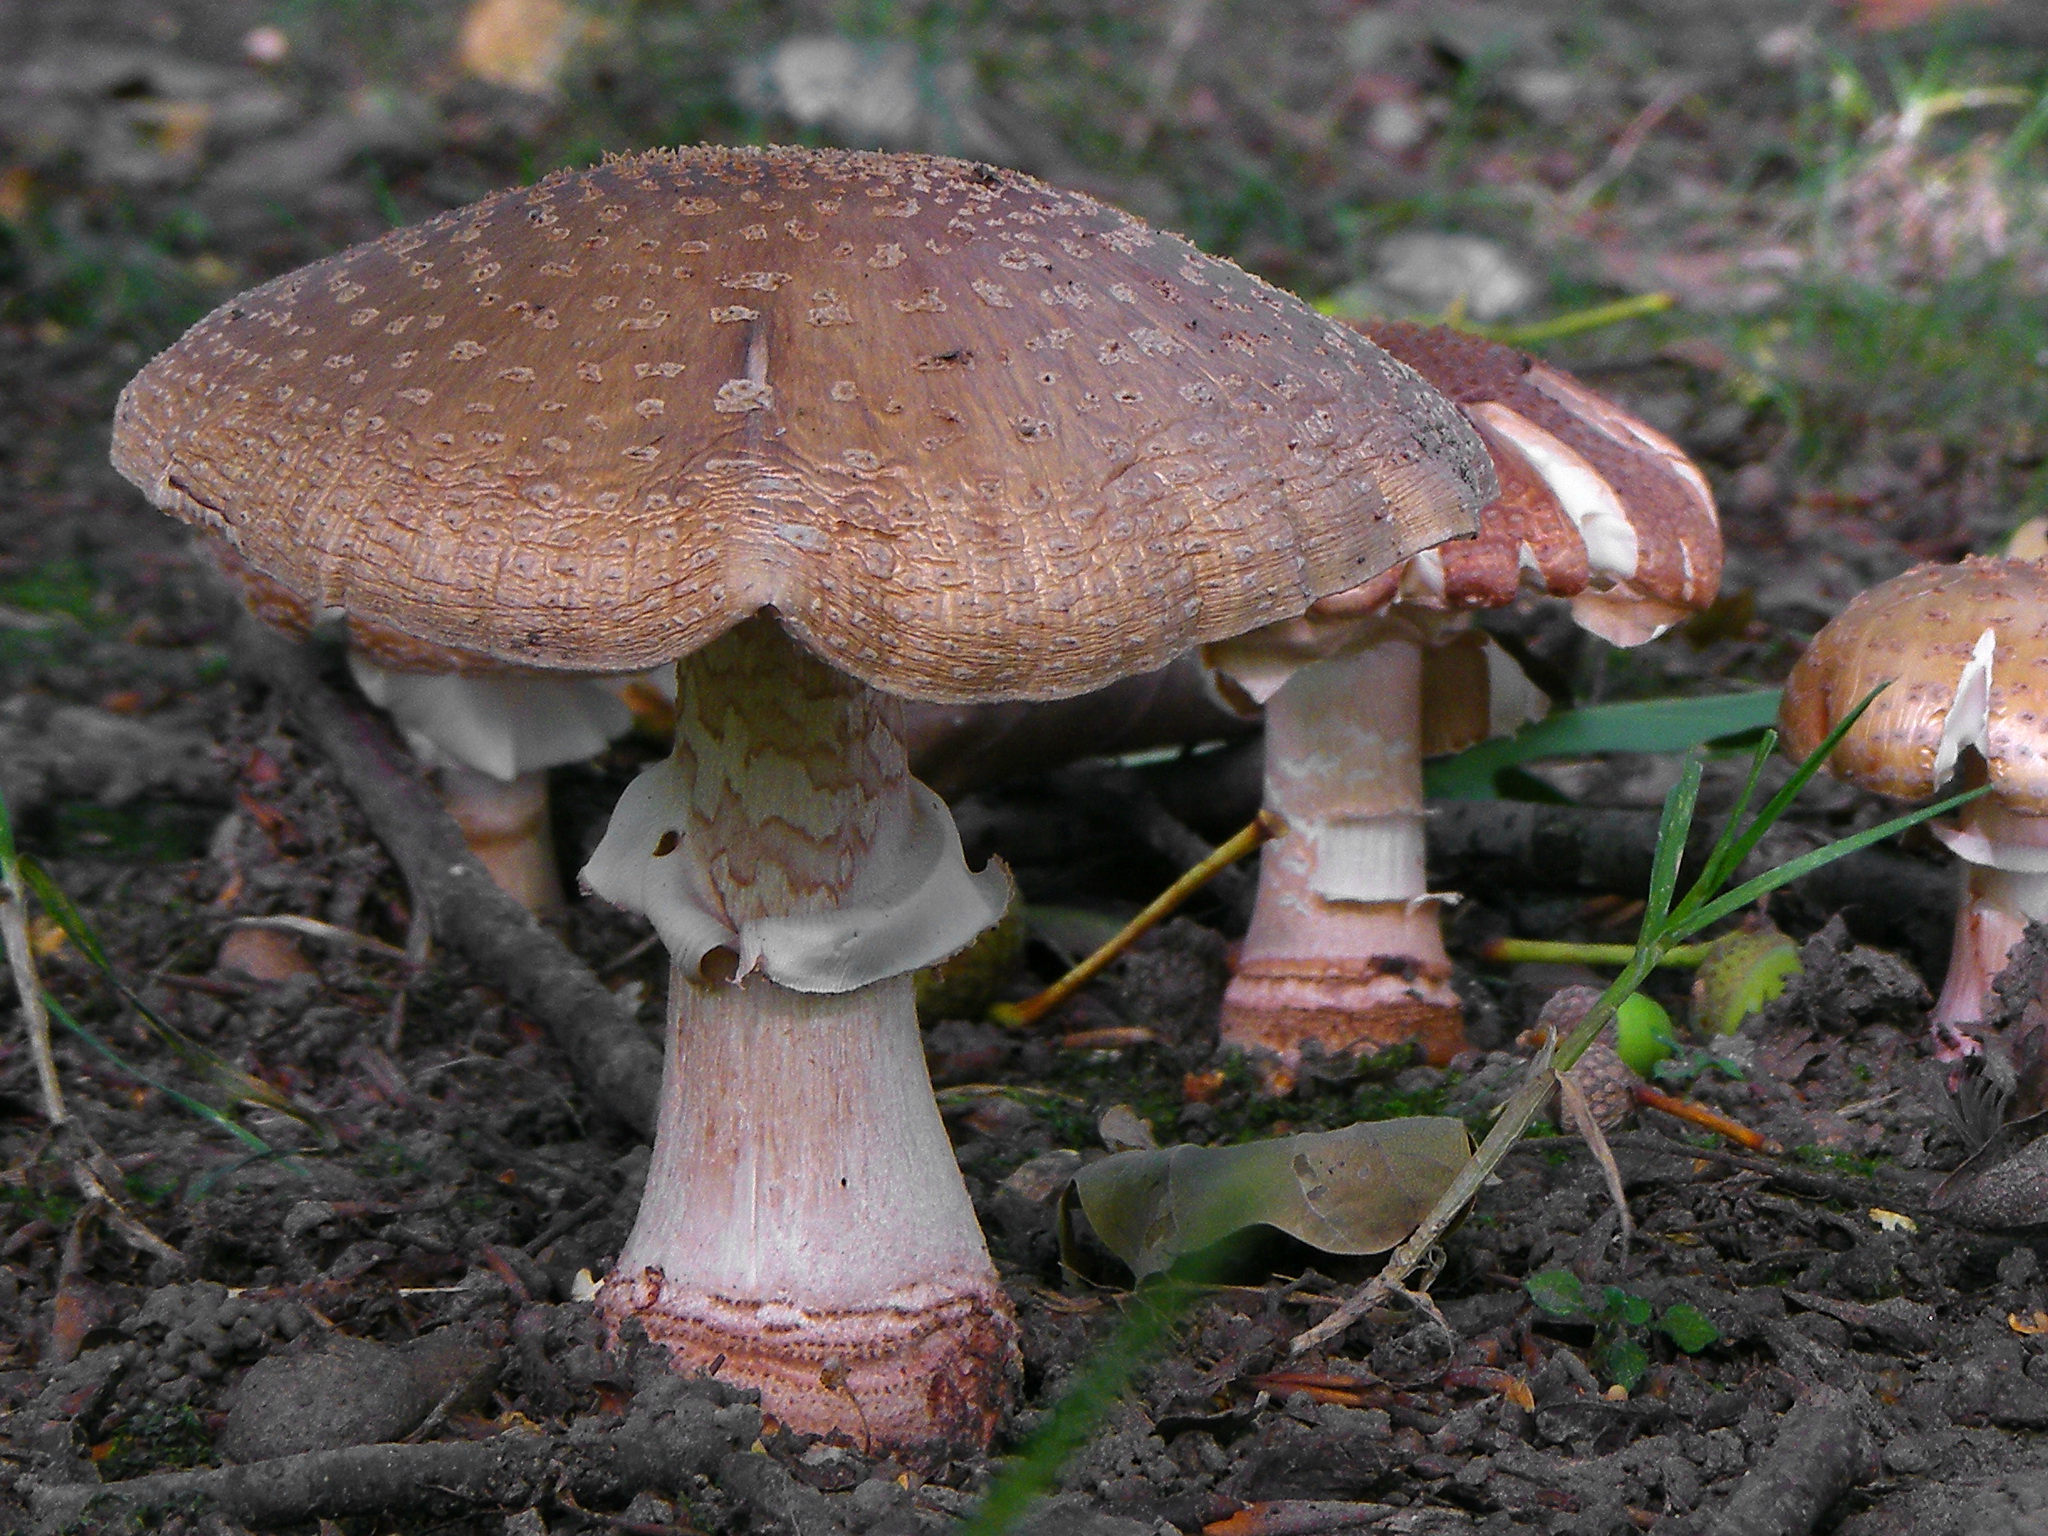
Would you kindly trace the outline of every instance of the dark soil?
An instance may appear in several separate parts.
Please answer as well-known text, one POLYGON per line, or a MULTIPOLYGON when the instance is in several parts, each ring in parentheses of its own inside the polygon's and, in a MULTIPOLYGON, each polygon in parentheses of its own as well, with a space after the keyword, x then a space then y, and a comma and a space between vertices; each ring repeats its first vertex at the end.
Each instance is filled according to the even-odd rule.
MULTIPOLYGON (((0 1530, 64 1524, 48 1489, 356 1444, 419 1452, 527 1431, 561 1450, 546 1478, 419 1479, 397 1503, 293 1531, 934 1533, 949 1530, 1132 1308, 1105 1253, 1092 1286, 1061 1271, 1056 1197, 1111 1105, 1131 1104, 1164 1140, 1221 1142, 1417 1112, 1484 1118, 1520 1067, 1511 1042, 1576 969, 1476 963, 1492 936, 1628 938, 1641 889, 1469 872, 1451 928, 1476 1049, 1444 1071, 1397 1061, 1312 1064, 1292 1098, 1262 1099, 1243 1064, 1215 1061, 1216 1012, 1244 890, 1204 896, 1028 1041, 973 1021, 931 1021, 928 1050, 963 1169, 1024 1325, 1025 1393, 991 1460, 915 1469, 781 1433, 725 1387, 660 1385, 644 1356, 607 1346, 575 1288, 607 1267, 632 1221, 648 1152, 580 1092, 542 1031, 449 953, 414 975, 378 950, 300 941, 304 974, 266 985, 216 965, 231 918, 292 913, 403 947, 409 897, 385 852, 267 695, 233 677, 229 614, 180 536, 104 463, 119 384, 206 306, 273 272, 600 149, 702 136, 792 136, 802 127, 727 86, 731 63, 834 20, 970 63, 988 153, 1130 204, 1309 294, 1341 288, 1384 231, 1433 222, 1490 232, 1539 266, 1554 310, 1707 269, 1674 322, 1599 334, 1558 354, 1700 457, 1728 511, 1728 599, 1709 619, 1641 653, 1613 653, 1539 609, 1497 618, 1545 684, 1583 701, 1770 683, 1853 591, 1912 562, 1990 546, 2034 496, 2039 425, 1915 374, 1909 347, 1865 376, 1838 375, 1794 282, 1730 299, 1744 249, 1795 238, 1820 64, 1764 65, 1759 45, 1808 22, 1875 79, 1886 53, 1930 69, 1935 34, 1852 35, 1835 13, 1770 2, 1254 8, 1250 6, 610 7, 553 101, 466 81, 446 60, 461 8, 406 0, 188 4, 181 0, 0 0, 0 778, 23 843, 91 920, 115 968, 166 1021, 308 1113, 239 1112, 268 1153, 234 1139, 164 1089, 222 1103, 51 929, 41 929, 47 981, 103 1050, 63 1034, 57 1056, 72 1109, 118 1166, 130 1210, 182 1257, 148 1259, 76 1198, 11 1011, 0 1047, 0 1530), (1559 237, 1516 188, 1573 188, 1676 79, 1692 82, 1630 176, 1559 237), (1139 1025, 1154 1043, 1103 1052, 1060 1048, 1059 1034, 1139 1025), (278 21, 292 44, 279 66, 244 59, 247 30, 278 21), (1422 114, 1416 147, 1386 149, 1388 101, 1422 114), (591 1448, 661 1444, 657 1473, 591 1448), (1541 70, 1567 80, 1570 112, 1542 107, 1541 70), (1743 349, 1776 324, 1778 374, 1743 349)), ((1599 1169, 1576 1137, 1526 1142, 1451 1239, 1434 1291, 1451 1331, 1407 1310, 1368 1316, 1324 1356, 1286 1351, 1373 1263, 1267 1249, 1181 1316, 1028 1527, 1047 1536, 1289 1532, 2048 1533, 2048 1314, 2039 1183, 2021 1156, 1997 1183, 1937 1189, 2000 1117, 1981 1084, 1961 1121, 1923 1042, 1943 919, 1792 889, 1772 915, 1806 944, 1806 979, 1701 1066, 1689 1089, 1786 1150, 1735 1154, 1656 1117, 1613 1138, 1638 1235, 1626 1250, 1599 1169), (1538 1310, 1524 1282, 1557 1268, 1664 1308, 1696 1306, 1720 1337, 1693 1355, 1652 1329, 1621 1330, 1650 1357, 1634 1391, 1610 1390, 1615 1333, 1538 1310)), ((1008 858, 1030 903, 1120 918, 1178 871, 1085 783, 1058 775, 969 796, 958 808, 973 854, 1008 858)), ((666 976, 639 920, 581 901, 566 937, 655 1030, 666 976)), ((1242 763, 1224 752, 1121 779, 1212 838, 1241 821, 1242 763)), ((2048 59, 2033 11, 2017 2, 1954 23, 1952 78, 2032 79, 2048 59)), ((653 743, 635 742, 556 777, 559 843, 572 872, 653 743)), ((1621 758, 1545 771, 1579 807, 1654 809, 1674 771, 1668 758, 1621 758)), ((1870 824, 1888 808, 1822 783, 1793 815, 1813 839, 1870 824)), ((233 1520, 200 1508, 82 1515, 72 1529, 236 1532, 233 1520)), ((1905 890, 1939 889, 1940 849, 1917 841, 1892 854, 1905 890)), ((1055 975, 1063 957, 1042 937, 1012 993, 1055 975)), ((1726 804, 1737 766, 1715 764, 1705 805, 1726 804)), ((1652 984, 1683 1021, 1683 980, 1652 984)))

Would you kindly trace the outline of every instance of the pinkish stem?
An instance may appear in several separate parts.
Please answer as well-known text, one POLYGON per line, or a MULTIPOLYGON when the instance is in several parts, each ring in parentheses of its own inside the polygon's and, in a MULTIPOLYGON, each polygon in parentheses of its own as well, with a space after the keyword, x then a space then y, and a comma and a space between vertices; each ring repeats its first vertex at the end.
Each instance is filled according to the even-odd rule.
POLYGON ((526 771, 510 781, 452 762, 435 771, 439 794, 470 847, 498 886, 543 920, 560 917, 566 908, 550 823, 547 770, 526 771))
POLYGON ((1967 866, 1965 889, 1958 908, 1951 958, 1944 986, 1930 1018, 1937 1059, 1953 1060, 1979 1052, 1980 1043, 1962 1027, 1983 1021, 1995 981, 2030 920, 2029 911, 2048 912, 2048 875, 2023 874, 1974 864, 1967 866))
POLYGON ((762 1391, 764 1407, 784 1424, 808 1433, 842 1433, 876 1451, 984 1445, 993 1429, 1014 1352, 1015 1331, 928 1083, 909 976, 838 994, 798 994, 756 975, 739 984, 696 982, 678 972, 671 977, 671 1036, 654 1156, 637 1223, 600 1298, 613 1324, 635 1316, 685 1371, 709 1370, 762 1391))
POLYGON ((1409 629, 1393 620, 1361 649, 1302 667, 1266 703, 1266 807, 1283 817, 1290 831, 1263 849, 1256 909, 1223 1008, 1223 1042, 1293 1064, 1311 1041, 1328 1054, 1361 1054, 1413 1040, 1433 1063, 1447 1061, 1464 1047, 1461 1004, 1451 987, 1435 902, 1426 894, 1420 747, 1422 648, 1409 629))
POLYGON ((1949 968, 1943 989, 1930 1017, 1936 1058, 1951 1061, 1979 1052, 1981 1044, 1965 1027, 1978 1024, 1985 1018, 1994 982, 2029 922, 2048 918, 2048 818, 2018 813, 1992 795, 1964 806, 1955 826, 1934 825, 1933 831, 1965 862, 1967 874, 1957 916, 1949 968))
MULTIPOLYGON (((909 974, 839 991, 794 991, 757 974, 732 982, 733 948, 721 947, 671 977, 670 1038, 654 1156, 637 1223, 599 1302, 613 1328, 633 1317, 688 1370, 709 1369, 762 1391, 765 1409, 800 1432, 844 1435, 860 1446, 931 1457, 987 1445, 1016 1369, 1015 1320, 989 1259, 926 1076, 909 974)), ((659 861, 700 849, 698 895, 732 933, 765 919, 832 914, 905 815, 911 790, 893 702, 800 652, 770 619, 751 621, 682 663, 674 766, 686 805, 653 852, 659 861)))

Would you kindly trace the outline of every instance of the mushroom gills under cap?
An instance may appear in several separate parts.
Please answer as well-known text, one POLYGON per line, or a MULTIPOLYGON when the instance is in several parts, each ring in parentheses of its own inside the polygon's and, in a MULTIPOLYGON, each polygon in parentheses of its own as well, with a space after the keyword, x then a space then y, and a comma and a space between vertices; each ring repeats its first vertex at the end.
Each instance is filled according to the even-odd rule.
MULTIPOLYGON (((620 692, 630 678, 551 677, 522 672, 501 674, 412 673, 387 671, 351 650, 349 668, 364 696, 390 714, 418 758, 432 766, 462 765, 507 782, 526 773, 592 758, 632 728, 632 715, 620 692)), ((663 668, 658 677, 672 677, 672 669, 663 668)))
POLYGON ((1516 350, 1453 330, 1386 322, 1361 329, 1459 405, 1486 441, 1502 489, 1485 511, 1475 539, 1438 545, 1435 555, 1412 560, 1404 600, 1442 607, 1485 607, 1511 602, 1520 588, 1572 599, 1575 619, 1586 629, 1622 646, 1643 643, 1713 600, 1721 572, 1721 537, 1711 492, 1700 472, 1669 438, 1559 370, 1516 350))
POLYGON ((649 918, 682 973, 695 977, 712 949, 727 948, 737 956, 737 976, 757 971, 795 992, 840 993, 933 964, 959 951, 1001 917, 1013 897, 1010 875, 999 859, 977 873, 968 870, 957 829, 943 799, 913 780, 901 812, 888 815, 840 904, 830 910, 750 919, 735 931, 720 914, 699 861, 707 855, 677 829, 688 824, 689 788, 683 769, 671 757, 644 770, 627 789, 581 877, 589 891, 649 918))
POLYGON ((1636 575, 1640 557, 1639 536, 1614 488, 1584 457, 1557 438, 1505 406, 1493 402, 1479 402, 1466 409, 1509 443, 1535 468, 1582 537, 1593 573, 1624 582, 1636 575))

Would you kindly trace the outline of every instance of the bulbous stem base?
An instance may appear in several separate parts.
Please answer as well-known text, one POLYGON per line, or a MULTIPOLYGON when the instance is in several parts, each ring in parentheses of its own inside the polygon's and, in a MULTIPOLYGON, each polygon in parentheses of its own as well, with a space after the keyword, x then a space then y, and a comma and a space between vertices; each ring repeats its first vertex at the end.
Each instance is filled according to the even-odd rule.
POLYGON ((653 1160, 636 1225, 599 1300, 614 1330, 632 1317, 688 1371, 709 1370, 762 1391, 764 1409, 791 1428, 903 1454, 936 1457, 986 1446, 1017 1373, 1016 1322, 989 1259, 926 1075, 908 976, 841 994, 798 994, 756 975, 738 984, 695 982, 671 973, 672 1034, 653 1160))
POLYGON ((1305 665, 1266 703, 1266 807, 1283 817, 1290 830, 1263 849, 1254 917, 1223 1004, 1222 1042, 1293 1065, 1310 1044, 1327 1054, 1365 1054, 1413 1042, 1430 1062, 1444 1064, 1465 1047, 1461 1004, 1450 984, 1436 901, 1426 895, 1420 750, 1422 652, 1418 640, 1390 625, 1387 637, 1358 651, 1305 665))

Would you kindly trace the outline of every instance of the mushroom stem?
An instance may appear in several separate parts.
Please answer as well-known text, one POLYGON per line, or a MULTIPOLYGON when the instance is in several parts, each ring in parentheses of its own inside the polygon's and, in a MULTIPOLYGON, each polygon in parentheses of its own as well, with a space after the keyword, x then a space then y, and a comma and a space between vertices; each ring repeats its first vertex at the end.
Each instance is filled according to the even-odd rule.
MULTIPOLYGON (((789 1427, 908 1454, 937 1455, 986 1446, 1016 1367, 1015 1321, 990 1262, 925 1073, 909 970, 938 956, 894 951, 857 969, 840 961, 884 926, 861 901, 882 870, 920 846, 904 837, 923 791, 908 777, 896 703, 803 653, 770 617, 749 620, 681 664, 668 831, 646 831, 652 868, 687 902, 653 909, 671 943, 671 1034, 652 1164, 638 1219, 600 1303, 614 1329, 633 1317, 688 1370, 710 1369, 762 1390, 764 1407, 789 1427)), ((954 948, 1002 910, 999 899, 940 946, 954 948)), ((957 913, 921 918, 909 943, 957 913)), ((623 805, 607 844, 627 822, 623 805)))
POLYGON ((1255 914, 1223 1006, 1222 1042, 1293 1065, 1311 1040, 1329 1054, 1361 1054, 1412 1039, 1431 1062, 1444 1063, 1463 1048, 1462 1011, 1425 881, 1421 760, 1423 646, 1407 626, 1389 621, 1361 648, 1301 667, 1266 703, 1265 808, 1280 816, 1289 830, 1263 849, 1255 914))
POLYGON ((438 769, 438 793, 470 846, 498 886, 543 920, 560 917, 566 909, 550 821, 546 769, 523 772, 510 781, 452 762, 438 769))
POLYGON ((1963 895, 1959 904, 1949 967, 1943 988, 1929 1019, 1935 1034, 1937 1056, 1947 1059, 1974 1053, 1975 1045, 1957 1026, 1981 1023, 1997 976, 2004 969, 2008 954, 2036 915, 2048 916, 2048 874, 2025 873, 1968 863, 1963 895))
POLYGON ((684 1372, 712 1371, 762 1391, 764 1407, 784 1424, 806 1433, 842 1432, 874 1451, 985 1445, 995 1425, 1016 1344, 1010 1308, 995 1275, 927 1079, 909 976, 838 994, 799 994, 756 975, 736 984, 696 982, 677 969, 670 982, 671 1035, 654 1153, 638 1221, 600 1298, 611 1326, 635 1317, 684 1372))

